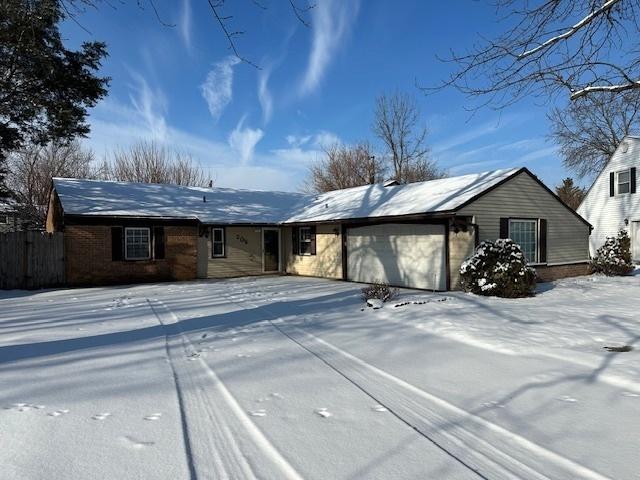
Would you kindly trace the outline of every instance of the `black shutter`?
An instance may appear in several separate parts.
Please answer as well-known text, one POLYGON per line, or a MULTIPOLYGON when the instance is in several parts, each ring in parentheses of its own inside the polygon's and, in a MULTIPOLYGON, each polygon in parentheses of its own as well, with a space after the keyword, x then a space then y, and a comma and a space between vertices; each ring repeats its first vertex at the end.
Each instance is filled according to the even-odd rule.
POLYGON ((111 241, 112 257, 112 261, 118 261, 123 260, 123 227, 111 227, 111 241))
POLYGON ((154 239, 154 259, 165 259, 165 246, 164 227, 154 227, 153 231, 154 239))
POLYGON ((509 218, 500 218, 500 238, 504 239, 509 238, 509 218))
POLYGON ((613 197, 615 194, 615 174, 616 173, 612 172, 610 174, 610 186, 609 193, 610 197, 613 197))
POLYGON ((311 239, 310 250, 310 254, 312 255, 316 255, 316 227, 311 225, 310 230, 311 239))
POLYGON ((630 190, 631 194, 636 193, 636 167, 631 167, 630 172, 630 190))
POLYGON ((546 219, 540 219, 539 222, 539 263, 547 263, 547 223, 546 219))
POLYGON ((292 227, 292 251, 293 255, 297 255, 299 254, 298 247, 298 227, 293 226, 295 227, 292 227))

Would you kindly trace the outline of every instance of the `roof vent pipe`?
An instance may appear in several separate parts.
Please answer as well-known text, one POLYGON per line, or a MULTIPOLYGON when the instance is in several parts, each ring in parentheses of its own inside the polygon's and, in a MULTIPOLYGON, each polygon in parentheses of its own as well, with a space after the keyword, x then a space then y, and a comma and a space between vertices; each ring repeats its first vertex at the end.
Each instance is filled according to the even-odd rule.
POLYGON ((207 199, 206 201, 206 196, 203 195, 203 202, 206 203, 207 199))

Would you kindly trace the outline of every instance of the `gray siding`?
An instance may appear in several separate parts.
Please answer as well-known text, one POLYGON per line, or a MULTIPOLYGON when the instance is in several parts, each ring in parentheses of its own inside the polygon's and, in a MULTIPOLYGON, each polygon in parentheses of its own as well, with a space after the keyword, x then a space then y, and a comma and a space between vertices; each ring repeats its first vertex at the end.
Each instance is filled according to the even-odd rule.
POLYGON ((547 263, 552 264, 586 261, 589 259, 589 227, 570 211, 526 173, 522 172, 469 205, 460 210, 459 214, 475 216, 475 222, 479 227, 479 239, 493 241, 500 236, 500 217, 525 218, 543 218, 547 220, 547 263))

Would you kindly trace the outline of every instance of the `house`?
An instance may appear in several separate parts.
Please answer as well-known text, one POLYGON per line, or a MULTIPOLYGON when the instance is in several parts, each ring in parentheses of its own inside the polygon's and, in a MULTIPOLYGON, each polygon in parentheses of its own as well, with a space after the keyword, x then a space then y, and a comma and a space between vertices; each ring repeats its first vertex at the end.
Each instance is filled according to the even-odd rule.
POLYGON ((640 196, 637 192, 637 170, 640 165, 640 137, 626 136, 622 141, 594 182, 577 210, 579 214, 592 224, 594 229, 590 239, 590 249, 592 256, 599 247, 603 245, 607 236, 614 236, 622 229, 627 230, 630 234, 632 246, 632 257, 636 262, 640 262, 640 196))
POLYGON ((3 199, 0 203, 0 233, 6 233, 18 231, 25 229, 27 223, 21 214, 20 208, 20 204, 10 199, 3 199))
POLYGON ((403 185, 376 184, 313 195, 287 193, 54 178, 46 224, 47 231, 65 231, 66 278, 71 285, 205 278, 218 278, 275 273, 303 275, 364 282, 384 281, 393 285, 444 291, 457 287, 459 267, 480 241, 509 237, 520 243, 529 261, 544 281, 588 272, 590 224, 566 205, 526 168, 495 171, 403 185))

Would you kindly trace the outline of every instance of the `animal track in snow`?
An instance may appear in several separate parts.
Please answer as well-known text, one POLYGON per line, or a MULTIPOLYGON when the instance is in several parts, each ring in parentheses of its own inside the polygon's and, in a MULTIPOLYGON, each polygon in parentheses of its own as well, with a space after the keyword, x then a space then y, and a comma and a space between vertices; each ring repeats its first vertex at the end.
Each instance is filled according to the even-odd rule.
POLYGON ((574 403, 578 401, 577 399, 572 397, 568 395, 564 395, 562 396, 557 398, 557 400, 564 401, 562 402, 574 403))
POLYGON ((483 403, 483 406, 487 408, 504 408, 505 406, 505 405, 500 403, 497 401, 491 401, 483 403))
POLYGON ((382 405, 378 404, 373 406, 370 409, 376 412, 384 412, 388 411, 388 409, 382 405))
POLYGON ((266 410, 264 409, 259 409, 257 410, 248 412, 250 416, 261 417, 267 416, 266 415, 266 410))
POLYGON ((332 416, 332 414, 326 409, 328 408, 319 408, 314 411, 317 415, 318 415, 323 418, 327 418, 332 416))
POLYGON ((161 418, 162 414, 163 413, 154 413, 144 417, 144 420, 151 421, 159 420, 161 418))
POLYGON ((107 412, 102 413, 98 414, 97 414, 93 416, 92 417, 93 420, 97 420, 101 421, 104 420, 110 416, 111 416, 111 413, 107 412))

